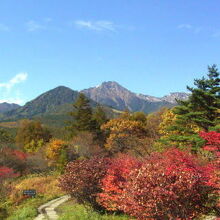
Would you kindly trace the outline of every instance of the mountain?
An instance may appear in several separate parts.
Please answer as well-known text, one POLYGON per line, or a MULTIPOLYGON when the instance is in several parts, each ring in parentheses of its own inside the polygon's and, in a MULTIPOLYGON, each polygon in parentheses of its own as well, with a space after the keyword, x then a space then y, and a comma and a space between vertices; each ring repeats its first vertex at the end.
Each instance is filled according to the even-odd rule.
POLYGON ((171 107, 176 105, 175 99, 186 99, 189 95, 186 93, 172 93, 169 95, 160 98, 147 95, 139 94, 134 93, 123 87, 116 82, 112 81, 107 82, 103 82, 101 85, 80 91, 83 93, 89 98, 101 104, 110 106, 116 109, 121 110, 129 109, 131 111, 143 111, 147 113, 155 111, 162 107, 171 107))
MULTIPOLYGON (((18 108, 4 113, 0 114, 0 121, 15 121, 19 119, 27 118, 40 120, 45 124, 53 126, 63 126, 67 120, 71 119, 67 112, 73 111, 73 104, 76 100, 79 94, 80 93, 64 86, 60 86, 56 88, 48 91, 42 94, 33 100, 18 108)), ((115 112, 109 107, 103 106, 106 114, 110 117, 119 113, 115 112)), ((90 99, 90 105, 93 107, 97 106, 96 102, 90 99)))
MULTIPOLYGON (((116 82, 111 81, 109 82, 103 82, 100 86, 94 87, 80 91, 83 93, 90 99, 90 103, 92 107, 96 106, 99 103, 104 106, 105 110, 108 115, 114 115, 118 111, 114 111, 114 109, 122 111, 128 109, 131 111, 142 111, 148 113, 156 111, 162 107, 171 107, 176 105, 175 99, 186 99, 190 94, 182 93, 172 93, 169 95, 160 98, 147 95, 139 94, 134 93, 123 87, 116 82)), ((72 110, 72 105, 76 100, 79 94, 79 92, 64 86, 60 86, 42 94, 33 100, 27 103, 23 106, 12 105, 5 103, 0 104, 0 110, 2 108, 2 114, 0 111, 0 121, 11 121, 24 118, 38 118, 36 119, 47 121, 48 124, 53 124, 58 122, 67 120, 70 117, 66 114, 72 110)))
POLYGON ((56 114, 60 113, 65 112, 67 107, 69 109, 67 106, 72 104, 76 99, 79 93, 78 92, 71 89, 63 86, 60 86, 56 88, 42 94, 33 100, 29 102, 28 102, 23 106, 5 113, 3 115, 4 119, 11 118, 9 119, 29 118, 39 116, 45 114, 56 114))
POLYGON ((161 98, 162 100, 172 103, 176 103, 176 100, 186 100, 188 99, 190 94, 189 93, 177 92, 173 92, 175 93, 170 93, 170 95, 167 95, 161 98))
POLYGON ((8 103, 4 102, 5 103, 0 103, 0 113, 2 113, 16 109, 20 107, 18 104, 10 103, 12 104, 8 103))

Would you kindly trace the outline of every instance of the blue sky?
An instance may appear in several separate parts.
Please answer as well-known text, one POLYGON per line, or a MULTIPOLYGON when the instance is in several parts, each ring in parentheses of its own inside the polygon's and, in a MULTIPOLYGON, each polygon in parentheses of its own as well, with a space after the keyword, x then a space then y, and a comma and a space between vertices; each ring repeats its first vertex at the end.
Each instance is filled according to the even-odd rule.
POLYGON ((60 85, 65 85, 75 90, 79 90, 97 85, 104 81, 116 81, 130 90, 136 92, 156 96, 162 96, 171 92, 180 91, 186 91, 186 85, 192 85, 194 78, 199 78, 206 74, 208 65, 214 64, 220 65, 220 19, 219 12, 220 4, 219 0, 208 1, 204 0, 195 1, 191 0, 177 0, 173 1, 159 0, 20 0, 2 0, 0 6, 0 58, 1 62, 0 75, 0 102, 7 101, 23 104, 44 92, 60 85))

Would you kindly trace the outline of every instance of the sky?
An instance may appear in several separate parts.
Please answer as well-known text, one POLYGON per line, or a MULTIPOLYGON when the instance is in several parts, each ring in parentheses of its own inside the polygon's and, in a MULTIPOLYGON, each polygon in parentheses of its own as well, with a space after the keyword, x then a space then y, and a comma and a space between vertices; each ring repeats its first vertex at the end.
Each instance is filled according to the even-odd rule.
POLYGON ((105 81, 116 81, 123 86, 134 92, 160 97, 173 92, 186 92, 186 85, 193 85, 193 79, 207 75, 207 65, 220 64, 220 18, 219 14, 220 0, 201 0, 197 1, 189 0, 177 0, 173 1, 163 0, 19 0, 1 0, 0 9, 0 103, 4 101, 18 103, 22 105, 26 102, 32 100, 42 93, 61 85, 67 86, 74 90, 80 90, 98 85, 105 81))

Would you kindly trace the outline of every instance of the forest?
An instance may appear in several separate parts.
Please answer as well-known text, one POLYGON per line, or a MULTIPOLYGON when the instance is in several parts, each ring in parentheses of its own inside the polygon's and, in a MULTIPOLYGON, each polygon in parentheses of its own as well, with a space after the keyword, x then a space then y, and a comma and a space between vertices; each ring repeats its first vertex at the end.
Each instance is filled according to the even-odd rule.
MULTIPOLYGON (((143 112, 131 112, 127 109, 110 116, 106 112, 102 105, 91 106, 88 99, 84 94, 80 93, 75 103, 72 104, 72 110, 68 115, 68 120, 61 124, 66 124, 56 129, 35 119, 23 119, 16 121, 17 127, 13 129, 0 127, 0 219, 15 220, 30 220, 37 216, 37 208, 46 202, 64 195, 71 195, 71 199, 57 210, 60 220, 89 219, 113 219, 117 220, 134 219, 156 219, 160 220, 177 219, 204 219, 208 216, 212 216, 216 219, 220 218, 220 74, 216 65, 208 66, 207 74, 200 79, 194 79, 194 87, 187 87, 190 93, 189 99, 183 101, 177 100, 178 105, 171 108, 162 108, 155 112, 147 114, 143 112), (36 197, 24 195, 23 190, 36 189, 36 197)), ((11 124, 16 122, 6 122, 11 124)))

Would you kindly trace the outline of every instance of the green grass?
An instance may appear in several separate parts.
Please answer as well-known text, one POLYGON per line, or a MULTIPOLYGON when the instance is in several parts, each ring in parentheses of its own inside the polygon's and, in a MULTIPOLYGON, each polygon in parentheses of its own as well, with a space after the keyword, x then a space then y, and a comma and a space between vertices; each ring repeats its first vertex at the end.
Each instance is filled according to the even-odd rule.
POLYGON ((17 209, 11 216, 6 219, 8 220, 33 220, 34 217, 37 216, 37 211, 35 207, 33 206, 27 206, 29 207, 24 207, 20 209, 17 209))
POLYGON ((57 220, 131 220, 131 217, 130 217, 123 215, 106 214, 102 214, 93 210, 90 208, 85 208, 85 206, 78 204, 77 204, 72 201, 68 201, 59 207, 57 210, 59 217, 59 219, 57 220))
POLYGON ((19 206, 13 207, 10 204, 10 207, 8 209, 8 213, 10 214, 8 218, 5 219, 7 220, 33 220, 37 215, 37 208, 41 205, 53 199, 58 198, 56 197, 58 196, 54 197, 49 196, 49 197, 38 196, 35 198, 31 198, 26 200, 21 204, 19 206))

